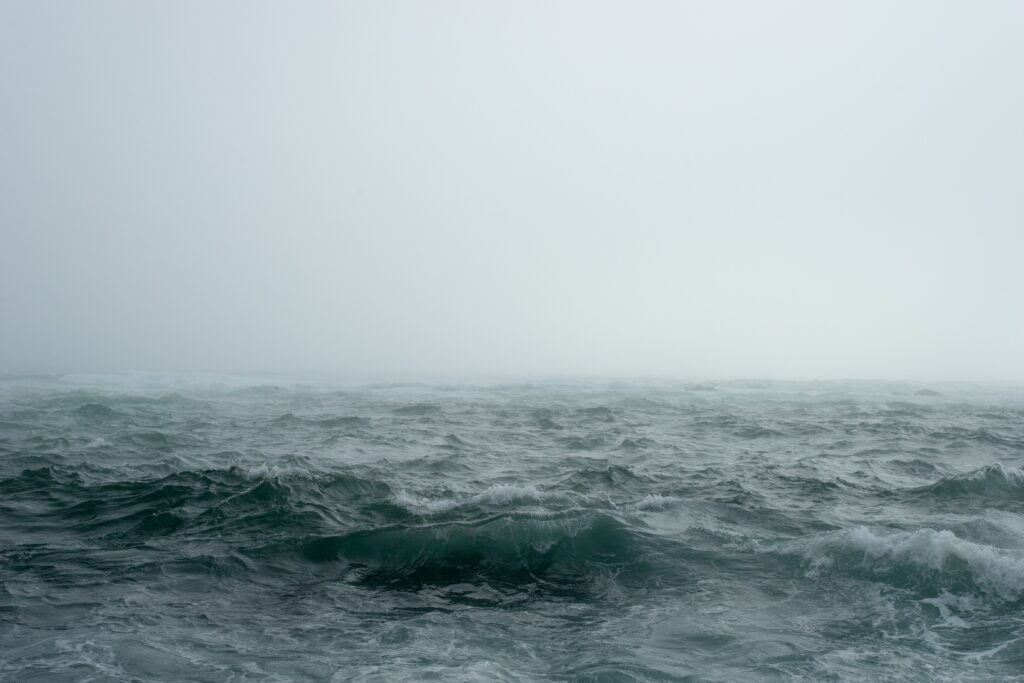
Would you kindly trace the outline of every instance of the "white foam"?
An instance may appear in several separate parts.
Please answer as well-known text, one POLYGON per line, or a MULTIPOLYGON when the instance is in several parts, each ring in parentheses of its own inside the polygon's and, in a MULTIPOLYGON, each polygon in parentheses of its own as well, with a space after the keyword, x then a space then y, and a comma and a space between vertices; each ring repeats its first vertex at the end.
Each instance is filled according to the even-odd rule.
POLYGON ((922 599, 921 603, 933 605, 939 612, 940 616, 943 620, 944 626, 959 629, 970 628, 970 623, 965 620, 953 612, 954 609, 959 610, 970 609, 971 603, 968 598, 961 596, 956 596, 944 591, 939 597, 922 599))
POLYGON ((674 496, 664 496, 660 494, 648 494, 648 495, 632 504, 629 508, 637 511, 650 510, 661 510, 673 506, 682 500, 674 496))
POLYGON ((488 504, 506 506, 518 503, 538 503, 559 495, 551 492, 544 492, 531 485, 509 484, 496 484, 477 494, 461 498, 428 498, 415 495, 403 490, 392 496, 392 502, 416 514, 425 516, 443 513, 460 506, 470 504, 488 504))
POLYGON ((264 479, 271 479, 280 475, 282 471, 278 466, 269 466, 265 463, 257 466, 239 467, 242 476, 249 480, 264 479))
POLYGON ((432 499, 410 494, 404 490, 401 490, 393 495, 391 499, 393 503, 400 506, 417 515, 426 516, 443 513, 456 507, 461 504, 458 500, 451 498, 432 499))

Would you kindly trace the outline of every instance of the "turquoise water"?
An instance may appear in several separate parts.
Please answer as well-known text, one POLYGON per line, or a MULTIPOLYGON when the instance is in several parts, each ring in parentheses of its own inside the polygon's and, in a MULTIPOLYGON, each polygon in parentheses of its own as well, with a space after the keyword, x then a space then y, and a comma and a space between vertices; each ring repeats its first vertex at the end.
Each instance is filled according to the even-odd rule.
POLYGON ((890 383, 733 383, 701 388, 671 383, 542 383, 493 386, 351 386, 262 382, 230 377, 125 375, 2 378, 0 385, 0 678, 12 681, 346 681, 445 680, 514 681, 823 680, 1000 680, 1024 676, 1024 394, 1004 387, 938 386, 941 395, 917 395, 922 386, 890 383))

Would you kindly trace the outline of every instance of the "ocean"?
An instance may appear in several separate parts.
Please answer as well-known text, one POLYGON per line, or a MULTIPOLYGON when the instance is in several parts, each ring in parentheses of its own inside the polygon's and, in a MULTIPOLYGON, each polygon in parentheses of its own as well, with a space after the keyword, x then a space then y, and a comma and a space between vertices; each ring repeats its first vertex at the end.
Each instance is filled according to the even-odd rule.
POLYGON ((665 381, 553 381, 479 385, 350 385, 219 376, 133 373, 124 375, 0 376, 0 678, 6 681, 496 681, 1024 680, 1024 390, 1011 387, 870 382, 726 382, 708 386, 665 381))

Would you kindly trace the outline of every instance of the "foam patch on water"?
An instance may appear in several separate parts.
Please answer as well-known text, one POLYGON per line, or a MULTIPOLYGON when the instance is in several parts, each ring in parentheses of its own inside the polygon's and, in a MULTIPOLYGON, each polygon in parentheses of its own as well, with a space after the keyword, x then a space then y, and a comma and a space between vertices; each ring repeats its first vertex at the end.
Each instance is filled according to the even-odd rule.
POLYGON ((883 570, 897 564, 940 572, 953 570, 956 563, 965 564, 973 582, 983 589, 1008 599, 1017 599, 1024 591, 1024 556, 1019 553, 980 544, 959 538, 948 530, 921 529, 913 532, 902 532, 891 534, 878 534, 862 526, 820 536, 777 544, 766 548, 770 551, 802 555, 811 563, 810 572, 812 576, 832 566, 839 567, 844 560, 843 556, 852 553, 861 554, 864 560, 875 569, 883 570))

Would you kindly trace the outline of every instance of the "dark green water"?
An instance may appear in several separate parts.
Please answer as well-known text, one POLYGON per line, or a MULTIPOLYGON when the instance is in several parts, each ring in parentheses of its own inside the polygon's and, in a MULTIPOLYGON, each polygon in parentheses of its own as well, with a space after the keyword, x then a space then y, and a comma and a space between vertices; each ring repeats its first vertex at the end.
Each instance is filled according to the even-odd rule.
POLYGON ((1024 677, 1024 409, 1024 392, 983 387, 939 387, 942 396, 916 396, 919 386, 894 384, 731 384, 706 392, 671 384, 550 383, 479 387, 273 385, 232 378, 139 375, 108 377, 2 378, 0 386, 0 678, 12 681, 326 681, 375 680, 583 681, 740 680, 1001 680, 1024 677))

